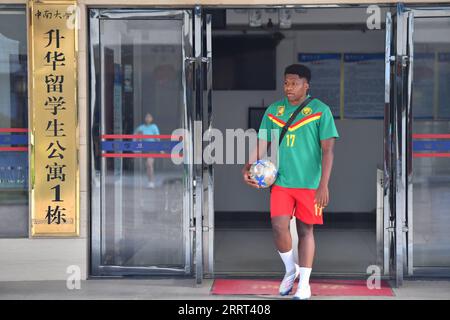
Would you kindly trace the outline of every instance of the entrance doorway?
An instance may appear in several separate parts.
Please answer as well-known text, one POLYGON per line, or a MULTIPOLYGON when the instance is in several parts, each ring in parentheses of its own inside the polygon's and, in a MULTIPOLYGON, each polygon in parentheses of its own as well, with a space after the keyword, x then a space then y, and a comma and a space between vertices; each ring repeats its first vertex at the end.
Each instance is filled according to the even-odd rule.
POLYGON ((446 202, 448 198, 449 108, 446 86, 450 80, 447 33, 450 14, 446 8, 382 6, 379 27, 368 30, 366 7, 272 7, 165 9, 90 9, 91 159, 91 274, 96 276, 165 274, 196 276, 198 283, 202 278, 223 275, 273 275, 282 273, 282 265, 273 244, 268 213, 269 195, 263 191, 251 190, 243 184, 240 172, 242 165, 211 165, 201 161, 205 143, 202 135, 210 129, 256 128, 262 111, 271 103, 283 97, 281 82, 284 66, 297 62, 307 64, 313 73, 311 94, 330 105, 341 137, 336 146, 335 164, 330 184, 331 202, 324 216, 326 225, 316 228, 317 252, 314 270, 320 276, 366 276, 369 267, 400 284, 405 276, 449 274, 446 202), (183 165, 175 165, 170 152, 182 140, 183 165), (139 131, 149 112, 159 132, 139 131), (171 132, 179 128, 188 130, 189 136, 178 137, 171 132))
POLYGON ((90 13, 91 110, 92 140, 91 144, 92 160, 91 236, 92 240, 91 273, 97 276, 112 276, 162 274, 191 275, 193 262, 193 236, 191 230, 193 215, 192 166, 188 164, 192 151, 184 136, 173 136, 174 129, 190 127, 191 116, 192 87, 188 79, 192 78, 192 72, 185 57, 192 55, 192 17, 190 11, 174 10, 114 10, 92 9, 90 13), (182 165, 175 164, 171 149, 182 141, 183 150, 178 156, 187 161, 182 165))
MULTIPOLYGON (((314 276, 342 276, 366 277, 368 270, 383 273, 383 204, 384 140, 385 40, 386 36, 385 15, 392 7, 381 7, 379 28, 368 30, 366 7, 340 8, 300 8, 290 10, 290 28, 281 27, 281 14, 276 10, 261 8, 260 27, 251 26, 249 20, 256 15, 254 8, 213 10, 212 46, 213 58, 213 125, 224 133, 226 129, 258 129, 262 114, 270 104, 283 98, 283 69, 294 62, 307 65, 312 71, 310 94, 330 106, 340 135, 335 148, 335 159, 329 188, 331 200, 324 214, 324 226, 315 226, 316 256, 313 269, 314 276)), ((214 165, 215 247, 214 272, 219 275, 240 275, 267 276, 284 274, 284 267, 273 243, 269 209, 269 191, 253 189, 244 184, 241 175, 242 164, 214 165)))

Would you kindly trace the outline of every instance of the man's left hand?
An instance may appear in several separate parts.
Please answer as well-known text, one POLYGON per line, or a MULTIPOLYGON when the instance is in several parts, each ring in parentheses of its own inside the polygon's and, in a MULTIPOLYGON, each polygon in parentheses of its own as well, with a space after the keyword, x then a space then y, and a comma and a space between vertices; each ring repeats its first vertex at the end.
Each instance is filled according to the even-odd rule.
POLYGON ((320 208, 324 208, 328 205, 329 199, 329 195, 328 186, 326 185, 319 185, 319 187, 316 191, 315 198, 315 202, 320 208))

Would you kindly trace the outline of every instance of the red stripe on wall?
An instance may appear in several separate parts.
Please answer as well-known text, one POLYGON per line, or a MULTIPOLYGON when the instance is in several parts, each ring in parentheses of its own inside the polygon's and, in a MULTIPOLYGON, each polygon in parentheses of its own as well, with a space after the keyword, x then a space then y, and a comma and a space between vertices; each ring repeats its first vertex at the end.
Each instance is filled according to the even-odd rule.
POLYGON ((184 156, 182 155, 160 154, 135 154, 129 153, 131 154, 115 153, 106 153, 102 154, 102 157, 111 158, 181 158, 184 156))
POLYGON ((414 134, 412 135, 413 139, 450 139, 450 134, 414 134))
POLYGON ((122 135, 109 134, 105 134, 107 135, 101 135, 102 139, 141 139, 152 138, 167 139, 171 139, 178 140, 182 139, 182 136, 170 135, 126 135, 120 134, 122 135))
POLYGON ((28 147, 0 147, 0 151, 15 151, 26 152, 28 151, 28 147))
POLYGON ((413 153, 413 157, 416 158, 443 158, 450 157, 450 153, 413 153))
POLYGON ((12 133, 16 132, 17 134, 17 132, 22 133, 27 133, 28 131, 28 129, 26 128, 0 128, 0 133, 12 133))

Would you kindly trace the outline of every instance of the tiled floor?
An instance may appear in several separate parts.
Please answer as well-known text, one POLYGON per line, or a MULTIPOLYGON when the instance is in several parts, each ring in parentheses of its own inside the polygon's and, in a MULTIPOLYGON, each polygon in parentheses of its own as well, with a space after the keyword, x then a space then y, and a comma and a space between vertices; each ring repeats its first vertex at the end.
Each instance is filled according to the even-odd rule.
MULTIPOLYGON (((206 280, 198 287, 193 279, 158 279, 148 280, 136 279, 132 280, 128 279, 105 280, 94 280, 82 281, 80 289, 68 290, 65 281, 7 282, 0 282, 0 299, 51 299, 55 300, 62 299, 170 299, 178 300, 185 299, 199 300, 216 299, 238 299, 242 300, 255 299, 271 300, 276 299, 289 299, 291 297, 242 295, 238 296, 219 296, 210 294, 210 289, 214 280, 206 280)), ((402 287, 394 290, 394 297, 349 297, 327 296, 313 296, 313 300, 332 299, 441 299, 450 300, 450 281, 405 281, 402 287)))

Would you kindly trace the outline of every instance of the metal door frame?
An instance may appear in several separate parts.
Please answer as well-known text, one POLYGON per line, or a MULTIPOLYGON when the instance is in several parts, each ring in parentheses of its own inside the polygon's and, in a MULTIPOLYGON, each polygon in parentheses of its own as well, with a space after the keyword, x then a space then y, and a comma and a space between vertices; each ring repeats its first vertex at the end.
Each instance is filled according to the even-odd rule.
POLYGON ((391 59, 394 63, 393 96, 393 105, 392 122, 393 127, 392 154, 393 204, 393 217, 390 231, 393 231, 393 244, 391 244, 391 266, 391 275, 395 282, 395 286, 399 287, 403 284, 404 270, 406 263, 407 252, 405 246, 407 242, 405 238, 407 232, 408 223, 406 214, 407 208, 407 190, 406 141, 407 120, 409 99, 408 96, 407 74, 411 69, 409 68, 410 58, 408 51, 408 14, 403 9, 403 5, 399 4, 397 7, 396 17, 395 38, 395 51, 391 59))
POLYGON ((197 225, 196 235, 202 235, 196 239, 197 244, 196 257, 197 269, 196 273, 197 277, 197 283, 200 283, 204 277, 210 278, 214 277, 214 179, 213 166, 209 158, 205 160, 203 152, 212 140, 212 122, 213 118, 212 105, 212 15, 205 12, 204 7, 200 6, 194 7, 195 33, 195 43, 196 81, 198 97, 196 101, 198 126, 200 130, 197 130, 194 143, 198 142, 196 152, 199 152, 198 159, 202 159, 200 164, 196 165, 196 181, 198 188, 198 197, 196 191, 196 201, 199 200, 196 212, 196 221, 202 220, 197 225))
POLYGON ((195 64, 195 90, 196 98, 194 118, 196 122, 194 130, 194 158, 197 160, 194 166, 195 200, 194 199, 195 223, 195 266, 196 281, 199 285, 205 276, 213 278, 214 272, 214 206, 213 202, 214 192, 214 186, 213 167, 210 161, 204 158, 203 152, 207 144, 211 143, 212 117, 212 15, 205 13, 202 6, 195 6, 194 11, 194 47, 195 55, 192 60, 195 64), (203 77, 206 73, 206 79, 203 77))
MULTIPOLYGON (((102 75, 100 62, 100 70, 95 70, 95 61, 101 57, 94 57, 94 46, 100 46, 100 19, 119 19, 123 20, 142 19, 162 19, 167 20, 174 19, 183 21, 182 33, 183 61, 183 69, 182 80, 184 91, 184 126, 188 133, 192 132, 193 114, 195 100, 192 76, 193 71, 189 60, 194 50, 192 25, 193 25, 192 11, 188 9, 160 9, 156 8, 146 9, 113 9, 89 8, 89 60, 90 104, 90 139, 89 143, 90 157, 90 187, 91 195, 90 200, 91 220, 90 237, 90 275, 95 276, 151 275, 191 275, 193 262, 193 217, 194 207, 193 200, 194 196, 193 187, 193 165, 192 135, 188 134, 185 138, 184 163, 184 170, 186 174, 184 184, 183 204, 184 224, 184 243, 185 259, 184 268, 139 267, 101 266, 101 238, 102 192, 100 187, 93 181, 100 175, 101 185, 104 185, 104 176, 94 167, 95 145, 94 137, 101 137, 104 128, 102 92, 101 84, 103 79, 98 77, 102 75)), ((101 158, 102 164, 103 169, 105 160, 101 158)))
POLYGON ((384 166, 385 170, 384 193, 384 274, 389 276, 397 288, 403 284, 404 274, 407 270, 408 262, 412 257, 409 245, 412 235, 409 231, 412 226, 412 222, 408 214, 410 198, 410 173, 407 160, 408 156, 408 128, 410 128, 411 103, 412 53, 410 43, 412 36, 412 26, 409 19, 410 13, 404 10, 404 5, 399 3, 392 17, 390 13, 387 14, 386 22, 385 79, 385 157, 384 166))
POLYGON ((391 253, 393 252, 390 246, 394 243, 393 234, 391 231, 394 224, 393 219, 393 186, 392 169, 393 165, 392 160, 393 121, 392 106, 392 99, 391 84, 393 75, 392 66, 393 59, 392 55, 394 51, 393 26, 392 14, 389 11, 386 15, 385 56, 385 93, 384 138, 384 161, 383 165, 384 169, 383 186, 383 265, 384 275, 386 276, 390 274, 391 266, 391 253))

